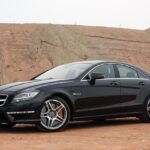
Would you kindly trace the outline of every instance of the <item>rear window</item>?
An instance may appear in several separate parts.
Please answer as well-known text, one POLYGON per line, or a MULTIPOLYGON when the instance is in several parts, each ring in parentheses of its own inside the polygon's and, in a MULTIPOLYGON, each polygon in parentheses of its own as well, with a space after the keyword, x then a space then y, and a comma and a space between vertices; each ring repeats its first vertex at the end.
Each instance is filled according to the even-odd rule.
POLYGON ((120 78, 138 78, 138 76, 137 71, 136 71, 133 69, 126 66, 121 65, 117 65, 117 66, 119 72, 120 78))

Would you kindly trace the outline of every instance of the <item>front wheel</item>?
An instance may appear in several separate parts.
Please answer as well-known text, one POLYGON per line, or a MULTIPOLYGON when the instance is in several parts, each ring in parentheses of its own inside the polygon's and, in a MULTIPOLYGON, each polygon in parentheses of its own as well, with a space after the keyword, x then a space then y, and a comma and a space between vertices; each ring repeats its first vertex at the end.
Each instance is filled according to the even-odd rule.
POLYGON ((41 120, 39 124, 38 123, 38 128, 44 131, 59 131, 65 128, 70 119, 70 110, 68 104, 63 99, 58 97, 53 97, 55 98, 52 98, 46 101, 45 102, 42 107, 41 110, 40 116, 41 120))
POLYGON ((141 121, 146 123, 150 123, 150 97, 149 97, 145 104, 144 109, 144 114, 143 112, 142 116, 139 117, 141 121))

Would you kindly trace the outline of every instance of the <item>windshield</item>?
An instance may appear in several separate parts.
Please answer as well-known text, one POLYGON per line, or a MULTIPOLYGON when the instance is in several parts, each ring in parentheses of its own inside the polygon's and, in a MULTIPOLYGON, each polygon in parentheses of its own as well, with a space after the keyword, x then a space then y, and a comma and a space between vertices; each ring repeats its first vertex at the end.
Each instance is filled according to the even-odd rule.
POLYGON ((42 80, 45 79, 51 79, 49 78, 56 79, 74 79, 81 75, 83 72, 91 66, 92 66, 92 64, 84 63, 74 63, 70 64, 67 64, 56 67, 42 74, 35 78, 36 79, 42 80))

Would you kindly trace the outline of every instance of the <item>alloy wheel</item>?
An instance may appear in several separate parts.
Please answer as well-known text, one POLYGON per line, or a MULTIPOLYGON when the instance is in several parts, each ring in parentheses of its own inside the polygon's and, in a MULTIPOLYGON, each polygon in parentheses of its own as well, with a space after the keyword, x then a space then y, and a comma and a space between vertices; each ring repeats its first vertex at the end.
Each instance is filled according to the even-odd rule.
POLYGON ((41 118, 41 125, 45 127, 46 129, 51 130, 56 130, 62 127, 65 123, 67 119, 67 110, 65 106, 61 101, 54 99, 49 99, 51 100, 47 100, 44 104, 42 108, 40 116, 41 118))

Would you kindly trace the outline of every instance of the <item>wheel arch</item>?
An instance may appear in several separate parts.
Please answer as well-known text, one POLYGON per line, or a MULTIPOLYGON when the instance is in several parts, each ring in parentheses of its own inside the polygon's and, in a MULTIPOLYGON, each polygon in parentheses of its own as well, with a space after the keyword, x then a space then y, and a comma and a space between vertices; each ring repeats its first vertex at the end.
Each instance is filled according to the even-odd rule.
POLYGON ((70 109, 70 114, 71 112, 70 116, 70 120, 72 120, 74 113, 74 107, 70 97, 67 95, 63 93, 59 92, 56 92, 50 95, 52 96, 49 97, 59 97, 63 99, 68 105, 70 109))
POLYGON ((148 100, 149 98, 150 100, 150 93, 148 94, 147 95, 144 100, 144 105, 148 100))
POLYGON ((148 99, 150 99, 150 83, 148 87, 147 85, 144 90, 142 90, 140 94, 142 96, 140 97, 139 98, 139 102, 141 102, 141 103, 143 106, 143 108, 148 99))

